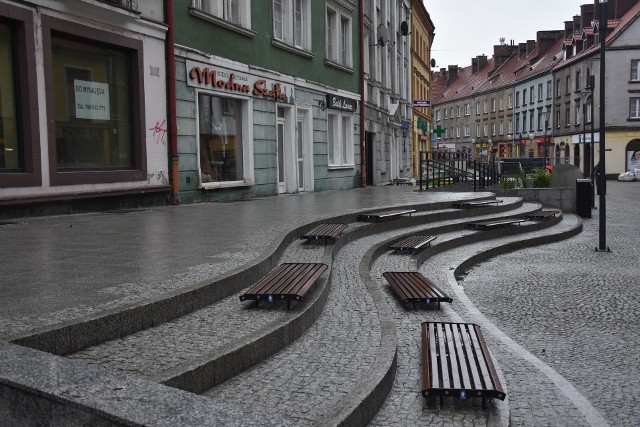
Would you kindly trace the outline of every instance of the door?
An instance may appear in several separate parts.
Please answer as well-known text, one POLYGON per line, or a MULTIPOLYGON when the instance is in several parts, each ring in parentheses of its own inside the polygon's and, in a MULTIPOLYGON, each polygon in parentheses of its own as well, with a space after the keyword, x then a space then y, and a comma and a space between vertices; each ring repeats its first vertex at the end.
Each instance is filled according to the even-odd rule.
POLYGON ((286 144, 286 130, 285 109, 282 107, 277 107, 277 137, 276 146, 277 168, 277 192, 280 194, 286 191, 285 149, 286 144))
POLYGON ((306 129, 303 115, 298 115, 297 120, 296 128, 297 162, 297 186, 299 191, 305 191, 305 160, 306 154, 305 139, 306 129))
POLYGON ((365 170, 366 177, 366 181, 365 185, 374 185, 374 133, 369 132, 365 132, 366 146, 365 154, 366 158, 366 172, 365 170))

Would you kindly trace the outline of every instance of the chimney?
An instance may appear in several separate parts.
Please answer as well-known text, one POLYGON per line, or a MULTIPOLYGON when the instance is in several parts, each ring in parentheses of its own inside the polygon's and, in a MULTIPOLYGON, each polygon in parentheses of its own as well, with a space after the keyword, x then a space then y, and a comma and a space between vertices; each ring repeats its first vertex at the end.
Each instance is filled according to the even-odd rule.
POLYGON ((563 35, 563 30, 558 30, 554 31, 537 31, 537 40, 538 52, 541 54, 547 51, 550 47, 554 45, 556 41, 560 39, 563 35))
POLYGON ((573 17, 573 34, 578 33, 582 31, 581 22, 581 17, 578 15, 577 15, 573 17))
POLYGON ((594 9, 594 4, 585 4, 581 6, 581 14, 580 14, 582 21, 581 28, 591 27, 591 21, 594 20, 595 16, 594 9))
POLYGON ((526 45, 526 54, 527 56, 536 50, 536 41, 534 40, 527 40, 526 45))
POLYGON ((477 58, 473 58, 471 59, 472 65, 472 74, 474 74, 478 72, 478 60, 477 58))
POLYGON ((514 45, 494 45, 494 70, 496 69, 512 56, 517 50, 514 45))
POLYGON ((478 59, 478 71, 480 71, 486 67, 488 63, 487 56, 485 55, 481 55, 477 57, 478 59))
POLYGON ((573 21, 565 21, 564 24, 564 38, 566 39, 572 36, 573 34, 573 21))
POLYGON ((520 58, 524 58, 522 57, 526 56, 526 43, 519 43, 518 46, 518 57, 520 58))
POLYGON ((448 68, 448 81, 451 82, 455 80, 458 76, 458 66, 456 65, 449 65, 448 68))
POLYGON ((443 81, 446 82, 447 80, 447 69, 445 68, 440 68, 440 73, 443 81))

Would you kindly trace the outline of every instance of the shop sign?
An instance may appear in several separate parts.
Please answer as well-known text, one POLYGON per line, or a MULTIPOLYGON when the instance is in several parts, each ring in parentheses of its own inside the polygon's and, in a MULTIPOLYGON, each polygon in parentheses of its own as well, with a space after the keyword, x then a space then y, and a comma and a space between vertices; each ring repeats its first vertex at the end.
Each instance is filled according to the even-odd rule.
POLYGON ((188 86, 211 90, 270 99, 274 101, 295 104, 292 85, 289 90, 283 83, 267 79, 257 76, 203 63, 199 63, 187 60, 186 65, 188 86), (286 95, 289 91, 290 95, 286 95))
POLYGON ((355 112, 357 107, 357 101, 352 99, 336 95, 326 95, 326 101, 328 108, 340 110, 350 112, 355 112))
POLYGON ((75 118, 87 119, 110 120, 110 115, 109 87, 108 83, 102 83, 90 81, 79 80, 75 79, 74 82, 75 106, 75 118))

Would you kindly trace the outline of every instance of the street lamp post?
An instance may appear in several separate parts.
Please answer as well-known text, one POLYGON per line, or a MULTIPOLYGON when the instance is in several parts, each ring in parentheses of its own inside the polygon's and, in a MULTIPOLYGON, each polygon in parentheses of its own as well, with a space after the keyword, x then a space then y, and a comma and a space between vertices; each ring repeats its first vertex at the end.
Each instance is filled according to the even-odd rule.
POLYGON ((586 138, 586 107, 587 103, 586 102, 589 95, 585 87, 585 91, 580 92, 580 101, 581 99, 580 107, 582 110, 582 120, 583 124, 582 135, 582 141, 584 150, 583 167, 583 177, 587 178, 591 176, 591 171, 590 166, 592 162, 591 157, 590 149, 590 145, 591 144, 587 145, 586 138))
POLYGON ((606 247, 606 199, 605 195, 606 191, 605 187, 606 183, 605 152, 605 68, 606 63, 605 58, 605 47, 607 23, 607 0, 599 0, 600 16, 599 15, 600 50, 600 105, 599 118, 600 122, 599 159, 598 177, 600 190, 599 205, 599 245, 595 250, 601 252, 610 252, 610 248, 606 247))

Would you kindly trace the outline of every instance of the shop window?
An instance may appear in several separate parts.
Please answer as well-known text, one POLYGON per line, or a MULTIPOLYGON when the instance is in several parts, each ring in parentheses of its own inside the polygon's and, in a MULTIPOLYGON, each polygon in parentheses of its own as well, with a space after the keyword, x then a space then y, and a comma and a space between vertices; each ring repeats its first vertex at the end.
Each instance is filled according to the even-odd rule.
POLYGON ((129 55, 122 50, 74 41, 58 36, 52 36, 53 86, 55 113, 57 167, 58 171, 124 168, 133 168, 133 160, 130 103, 129 55))
POLYGON ((24 13, 24 9, 6 4, 0 8, 0 188, 35 186, 41 185, 40 138, 38 123, 37 87, 34 57, 35 47, 33 18, 31 14, 24 13))
POLYGON ((19 171, 23 169, 23 165, 22 158, 23 150, 21 146, 19 135, 19 113, 17 110, 15 84, 16 80, 14 72, 15 68, 13 51, 14 39, 12 28, 11 26, 0 22, 0 171, 19 171))
POLYGON ((328 116, 328 161, 329 167, 336 166, 354 166, 353 128, 353 119, 351 115, 339 113, 330 113, 328 116))
POLYGON ((198 97, 199 123, 199 141, 200 175, 201 182, 205 188, 207 183, 214 183, 244 180, 243 161, 243 110, 242 101, 238 99, 217 96, 201 93, 198 97))
POLYGON ((142 42, 114 34, 76 25, 49 17, 43 17, 43 35, 45 58, 46 84, 51 90, 47 100, 49 131, 51 184, 59 185, 146 180, 146 159, 144 113, 144 92, 142 74, 142 42))

